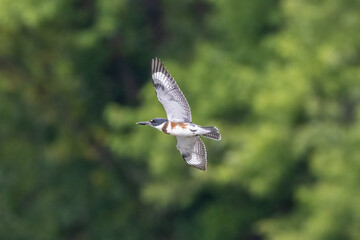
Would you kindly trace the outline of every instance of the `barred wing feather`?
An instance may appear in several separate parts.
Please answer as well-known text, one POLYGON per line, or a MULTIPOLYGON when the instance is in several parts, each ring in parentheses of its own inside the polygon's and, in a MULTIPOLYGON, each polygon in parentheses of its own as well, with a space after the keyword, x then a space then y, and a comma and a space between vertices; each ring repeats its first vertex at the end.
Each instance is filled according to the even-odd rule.
POLYGON ((177 136, 177 148, 180 152, 183 158, 187 163, 188 164, 194 167, 205 171, 206 170, 207 158, 206 148, 203 142, 200 138, 201 137, 181 137, 177 136))
POLYGON ((156 59, 152 59, 152 77, 157 96, 159 100, 162 104, 166 112, 168 120, 176 122, 185 121, 191 122, 191 113, 189 105, 184 95, 180 89, 175 81, 165 68, 163 64, 159 59, 155 58, 156 59))

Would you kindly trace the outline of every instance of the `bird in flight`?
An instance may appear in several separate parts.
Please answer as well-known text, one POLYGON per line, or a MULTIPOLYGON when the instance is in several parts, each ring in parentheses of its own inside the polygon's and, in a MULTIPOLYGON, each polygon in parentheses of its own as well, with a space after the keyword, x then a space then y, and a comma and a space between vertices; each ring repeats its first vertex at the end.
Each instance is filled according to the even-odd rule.
POLYGON ((215 140, 220 140, 221 136, 217 128, 213 126, 209 127, 203 127, 196 124, 192 123, 191 112, 189 105, 184 95, 175 81, 165 68, 161 60, 156 58, 152 60, 152 67, 151 65, 153 83, 158 99, 161 103, 166 111, 167 119, 161 118, 155 118, 150 121, 140 122, 136 124, 151 126, 165 133, 166 134, 176 136, 177 140, 177 148, 186 162, 193 167, 206 171, 207 155, 205 145, 199 136, 201 136, 215 140))

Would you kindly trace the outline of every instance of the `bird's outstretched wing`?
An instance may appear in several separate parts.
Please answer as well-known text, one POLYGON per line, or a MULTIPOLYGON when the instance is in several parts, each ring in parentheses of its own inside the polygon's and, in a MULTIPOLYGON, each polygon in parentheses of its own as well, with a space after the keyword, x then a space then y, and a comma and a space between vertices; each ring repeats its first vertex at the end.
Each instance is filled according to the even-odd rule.
POLYGON ((190 165, 194 167, 205 171, 206 169, 207 159, 207 155, 205 145, 202 140, 198 137, 178 137, 177 135, 177 148, 180 152, 185 161, 190 165))
POLYGON ((186 121, 191 122, 191 111, 188 103, 184 95, 180 89, 175 81, 165 68, 163 64, 159 59, 155 58, 156 59, 152 59, 152 77, 157 96, 159 100, 162 104, 167 114, 167 118, 171 121, 177 122, 182 121, 186 121))

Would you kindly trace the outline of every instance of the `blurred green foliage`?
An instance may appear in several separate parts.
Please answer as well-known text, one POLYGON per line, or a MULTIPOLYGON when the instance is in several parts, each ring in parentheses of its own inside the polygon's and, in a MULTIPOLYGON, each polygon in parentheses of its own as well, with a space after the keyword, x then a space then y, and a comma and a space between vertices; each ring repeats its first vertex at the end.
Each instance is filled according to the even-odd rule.
POLYGON ((135 1, 117 0, 16 1, 0 0, 0 239, 262 239, 301 240, 360 239, 360 44, 360 1, 346 0, 297 1, 293 0, 235 0, 135 1), (219 142, 204 140, 208 149, 208 172, 203 172, 187 166, 176 149, 176 140, 149 128, 136 126, 135 122, 166 116, 155 94, 150 78, 151 57, 160 57, 187 97, 192 109, 194 122, 203 125, 217 125, 224 138, 219 142))

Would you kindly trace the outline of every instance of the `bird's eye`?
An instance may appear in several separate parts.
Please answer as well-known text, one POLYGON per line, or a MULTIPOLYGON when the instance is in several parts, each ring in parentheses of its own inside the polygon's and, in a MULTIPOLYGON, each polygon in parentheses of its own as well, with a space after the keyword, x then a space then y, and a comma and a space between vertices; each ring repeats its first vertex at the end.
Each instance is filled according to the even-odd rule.
POLYGON ((155 119, 151 120, 151 124, 152 123, 156 122, 153 120, 155 119))

